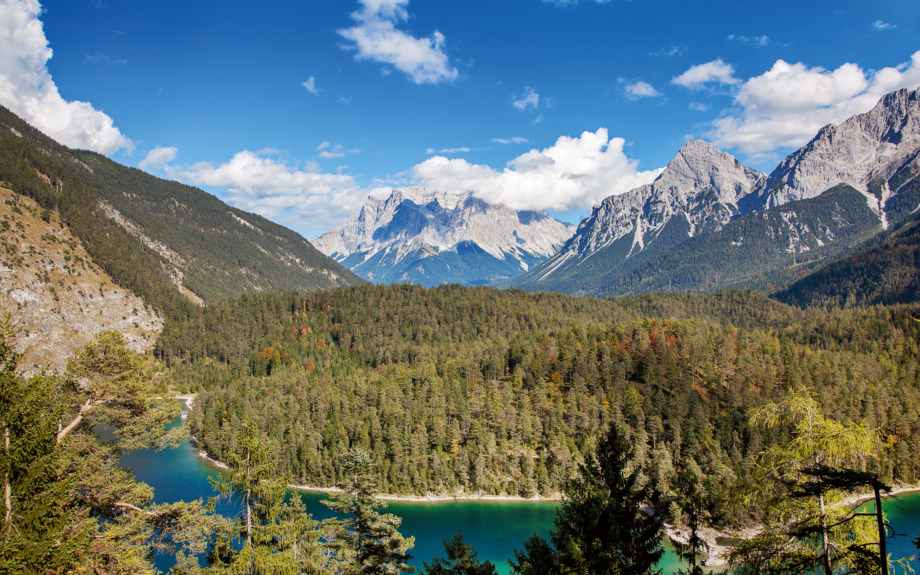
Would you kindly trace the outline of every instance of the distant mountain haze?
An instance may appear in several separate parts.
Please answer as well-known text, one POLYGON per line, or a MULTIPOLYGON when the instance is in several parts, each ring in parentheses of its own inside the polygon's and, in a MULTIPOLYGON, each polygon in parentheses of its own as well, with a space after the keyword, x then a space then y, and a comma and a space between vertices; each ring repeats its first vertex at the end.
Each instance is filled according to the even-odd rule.
POLYGON ((486 284, 520 274, 552 255, 573 232, 574 227, 554 219, 544 212, 515 211, 508 208, 489 204, 471 193, 455 194, 419 188, 396 189, 386 198, 369 197, 360 212, 355 214, 340 228, 329 231, 314 242, 315 247, 365 279, 378 283, 416 283, 426 286, 454 283, 466 285, 486 284))

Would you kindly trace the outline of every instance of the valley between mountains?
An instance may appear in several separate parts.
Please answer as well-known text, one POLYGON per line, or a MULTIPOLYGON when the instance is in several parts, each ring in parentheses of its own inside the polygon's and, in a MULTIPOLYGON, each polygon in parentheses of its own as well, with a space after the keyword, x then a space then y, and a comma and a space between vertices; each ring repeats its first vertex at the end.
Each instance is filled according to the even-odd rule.
POLYGON ((0 420, 13 443, 3 453, 7 513, 0 567, 29 565, 30 572, 152 572, 153 550, 177 557, 177 573, 232 572, 243 563, 282 562, 298 573, 345 573, 363 566, 354 543, 359 522, 317 522, 283 492, 288 483, 341 488, 359 498, 331 504, 339 513, 366 513, 384 544, 386 565, 404 567, 412 542, 398 534, 399 518, 371 511, 377 492, 412 497, 563 498, 553 538, 522 541, 517 565, 564 564, 590 546, 573 519, 599 512, 604 525, 630 524, 643 533, 642 553, 658 558, 663 521, 689 535, 681 556, 696 569, 710 553, 689 537, 707 528, 734 535, 729 568, 752 574, 770 554, 779 574, 794 559, 815 572, 831 561, 842 570, 879 561, 876 517, 853 516, 847 497, 920 484, 920 89, 885 95, 871 111, 825 128, 766 175, 701 140, 686 142, 653 182, 604 200, 576 227, 542 212, 522 212, 491 204, 474 189, 461 194, 419 188, 393 189, 312 243, 289 229, 228 205, 211 194, 57 143, 5 109, 0 109, 0 298, 5 313, 0 336, 0 420), (218 487, 247 500, 248 523, 222 518, 202 502, 157 503, 151 490, 118 465, 120 450, 176 444, 191 431, 204 450, 230 467, 218 487), (163 427, 179 414, 167 397, 197 393, 186 427, 163 427), (93 430, 110 427, 119 442, 102 441, 93 430))

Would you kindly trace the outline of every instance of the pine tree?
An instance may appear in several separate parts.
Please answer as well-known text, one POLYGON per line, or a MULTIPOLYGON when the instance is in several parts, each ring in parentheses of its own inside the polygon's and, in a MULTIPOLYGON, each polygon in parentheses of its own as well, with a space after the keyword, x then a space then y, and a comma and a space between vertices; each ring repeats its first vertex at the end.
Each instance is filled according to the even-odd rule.
POLYGON ((243 501, 244 513, 238 520, 234 529, 216 533, 211 560, 213 569, 218 572, 255 574, 268 573, 279 575, 314 573, 323 573, 324 561, 318 541, 320 534, 317 523, 307 513, 300 497, 286 497, 286 482, 275 474, 275 457, 263 443, 253 422, 247 419, 236 437, 236 448, 227 459, 228 471, 215 479, 209 479, 222 496, 236 495, 243 501))
POLYGON ((633 460, 634 450, 624 428, 615 423, 599 441, 594 452, 580 467, 579 476, 568 483, 565 492, 566 498, 557 512, 552 533, 552 561, 546 562, 547 547, 531 538, 527 555, 516 552, 512 566, 516 574, 543 573, 629 574, 638 575, 655 573, 654 568, 662 556, 660 515, 643 511, 640 506, 649 502, 649 487, 639 483, 640 470, 635 468, 633 460))
POLYGON ((460 530, 451 538, 442 540, 446 555, 446 560, 436 555, 431 563, 423 562, 424 572, 428 575, 498 575, 494 564, 488 561, 481 561, 471 544, 466 543, 460 530))
POLYGON ((394 514, 379 514, 377 510, 387 505, 376 498, 377 488, 371 456, 360 448, 353 448, 343 455, 342 466, 346 480, 339 484, 341 492, 333 494, 329 500, 323 501, 329 508, 342 514, 346 517, 329 521, 326 524, 334 534, 332 543, 346 562, 345 573, 406 573, 415 571, 406 562, 413 557, 407 552, 414 544, 414 537, 404 538, 398 530, 402 520, 394 514))

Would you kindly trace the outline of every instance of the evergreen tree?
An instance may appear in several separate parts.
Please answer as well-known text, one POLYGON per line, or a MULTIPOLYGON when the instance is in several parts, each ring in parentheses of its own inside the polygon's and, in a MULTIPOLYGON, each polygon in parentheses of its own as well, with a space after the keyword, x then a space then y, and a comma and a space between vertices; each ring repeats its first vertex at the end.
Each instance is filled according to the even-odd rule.
POLYGON ((416 571, 406 563, 412 556, 407 552, 414 544, 414 537, 404 538, 398 530, 402 520, 394 514, 378 514, 377 509, 385 507, 385 503, 376 499, 377 487, 373 474, 374 470, 370 454, 360 449, 354 448, 344 454, 342 464, 346 480, 339 484, 341 492, 333 494, 329 500, 322 501, 329 508, 346 516, 346 518, 327 521, 333 535, 331 543, 346 562, 345 573, 408 573, 416 571))
POLYGON ((91 526, 82 520, 75 509, 68 508, 71 481, 60 477, 61 451, 56 440, 57 424, 62 412, 62 405, 55 400, 55 381, 41 375, 26 383, 14 374, 19 356, 15 350, 16 328, 5 314, 0 329, 0 428, 2 447, 0 454, 0 470, 3 482, 3 518, 0 527, 0 573, 44 573, 69 569, 77 563, 81 551, 90 542, 91 526))
POLYGON ((688 564, 689 570, 678 570, 678 575, 704 575, 699 562, 699 556, 708 551, 709 546, 699 533, 708 518, 704 503, 705 498, 702 473, 697 464, 691 459, 679 470, 676 485, 678 493, 676 503, 688 533, 685 543, 674 543, 679 557, 688 564))
POLYGON ((324 561, 318 540, 320 535, 316 522, 307 514, 301 499, 295 496, 286 499, 286 482, 275 474, 275 456, 263 445, 253 421, 246 420, 236 438, 237 447, 227 462, 229 469, 216 479, 209 479, 222 496, 238 495, 245 508, 234 529, 216 533, 211 556, 214 571, 236 574, 258 574, 295 575, 324 572, 324 561))
MULTIPOLYGON (((551 537, 553 550, 552 569, 559 573, 618 574, 641 575, 655 573, 654 568, 663 555, 661 544, 661 516, 646 512, 639 507, 649 502, 649 487, 639 483, 640 471, 633 462, 634 448, 622 425, 614 423, 598 443, 594 452, 580 467, 579 476, 569 482, 566 488, 566 498, 557 512, 551 537)), ((535 573, 544 566, 536 561, 545 561, 546 547, 531 539, 531 549, 538 553, 538 558, 515 553, 516 561, 513 565, 516 573, 535 573)))
POLYGON ((423 562, 424 572, 428 575, 498 575, 494 564, 489 561, 480 560, 472 545, 464 541, 463 534, 459 530, 451 539, 442 539, 447 559, 443 559, 436 555, 431 563, 423 562))

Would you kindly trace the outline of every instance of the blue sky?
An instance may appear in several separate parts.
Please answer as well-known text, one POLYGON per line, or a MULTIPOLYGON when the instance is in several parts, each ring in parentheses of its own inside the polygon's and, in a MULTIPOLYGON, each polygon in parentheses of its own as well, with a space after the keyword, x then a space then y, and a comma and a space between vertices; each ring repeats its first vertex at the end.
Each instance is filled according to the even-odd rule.
POLYGON ((916 0, 739 2, 640 0, 467 0, 460 2, 409 0, 262 1, 82 0, 0 0, 0 102, 67 145, 97 150, 122 163, 202 187, 238 207, 261 214, 313 238, 344 221, 371 193, 381 194, 393 187, 425 185, 449 191, 471 189, 487 200, 521 209, 545 209, 575 223, 605 197, 651 181, 687 139, 704 138, 751 166, 767 171, 824 125, 867 110, 888 90, 920 86, 920 4, 916 0))

